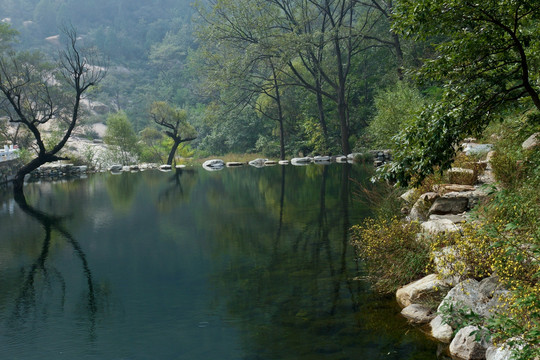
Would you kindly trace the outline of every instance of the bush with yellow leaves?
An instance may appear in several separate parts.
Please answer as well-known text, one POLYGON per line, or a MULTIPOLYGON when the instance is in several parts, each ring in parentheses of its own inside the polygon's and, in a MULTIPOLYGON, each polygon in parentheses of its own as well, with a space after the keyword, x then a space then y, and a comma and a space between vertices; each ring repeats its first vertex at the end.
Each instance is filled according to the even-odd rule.
POLYGON ((360 225, 353 226, 351 230, 352 243, 356 249, 357 257, 363 261, 364 268, 376 291, 386 294, 393 293, 401 286, 419 278, 424 274, 425 265, 429 259, 429 245, 417 236, 420 231, 420 225, 416 222, 407 223, 396 217, 389 219, 367 219, 360 225))

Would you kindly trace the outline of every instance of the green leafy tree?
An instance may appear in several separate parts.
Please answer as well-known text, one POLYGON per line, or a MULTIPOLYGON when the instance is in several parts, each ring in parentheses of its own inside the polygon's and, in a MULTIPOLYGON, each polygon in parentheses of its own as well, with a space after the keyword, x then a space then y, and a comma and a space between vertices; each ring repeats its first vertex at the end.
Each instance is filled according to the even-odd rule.
POLYGON ((532 106, 540 110, 539 86, 540 72, 540 8, 537 1, 490 0, 479 2, 471 2, 464 0, 430 0, 426 1, 410 0, 399 0, 394 8, 395 28, 405 35, 420 40, 437 35, 445 39, 436 46, 437 56, 426 62, 419 72, 420 78, 427 82, 439 82, 443 84, 444 92, 441 100, 427 108, 413 125, 400 135, 401 149, 395 154, 396 161, 385 175, 389 179, 407 183, 415 174, 421 178, 434 171, 435 165, 442 169, 450 166, 456 147, 464 137, 478 134, 503 111, 510 107, 532 106))
POLYGON ((150 115, 154 122, 165 129, 165 134, 173 140, 167 161, 167 165, 171 165, 175 157, 178 146, 182 143, 194 140, 197 136, 195 129, 187 121, 187 111, 184 109, 175 109, 165 102, 158 101, 153 103, 150 110, 150 115))
POLYGON ((163 163, 168 149, 166 149, 162 146, 165 138, 162 132, 157 129, 153 127, 147 127, 140 132, 141 139, 143 146, 141 152, 141 160, 145 162, 153 162, 163 163))
POLYGON ((368 126, 367 131, 373 141, 373 146, 380 148, 392 148, 400 144, 395 144, 393 138, 400 130, 414 121, 414 118, 418 116, 424 108, 426 101, 416 88, 404 82, 398 82, 396 85, 385 90, 376 95, 374 100, 376 111, 375 116, 368 126))
POLYGON ((281 60, 273 40, 280 32, 276 20, 279 15, 279 9, 259 1, 254 2, 245 0, 241 1, 218 0, 209 11, 201 10, 206 22, 206 26, 202 27, 198 34, 203 41, 202 49, 205 53, 205 72, 212 73, 212 77, 206 77, 206 83, 213 88, 220 87, 223 94, 223 88, 228 90, 226 96, 239 107, 252 107, 265 118, 277 122, 279 126, 280 152, 280 158, 285 159, 285 143, 284 114, 282 96, 284 85, 280 74, 285 65, 281 60), (256 100, 261 97, 270 99, 275 106, 270 107, 262 105, 256 100))
POLYGON ((120 162, 124 165, 127 165, 133 162, 133 158, 139 154, 139 146, 138 142, 139 140, 127 116, 124 112, 119 112, 114 114, 110 114, 107 119, 107 130, 104 139, 105 143, 112 146, 115 157, 114 160, 120 162))

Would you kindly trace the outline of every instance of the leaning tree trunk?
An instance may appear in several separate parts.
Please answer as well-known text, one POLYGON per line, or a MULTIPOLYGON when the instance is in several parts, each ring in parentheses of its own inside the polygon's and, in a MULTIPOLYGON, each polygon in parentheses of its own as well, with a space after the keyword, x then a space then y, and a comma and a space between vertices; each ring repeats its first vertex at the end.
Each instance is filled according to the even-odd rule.
POLYGON ((179 145, 182 142, 178 139, 173 139, 174 141, 174 143, 169 154, 167 162, 167 165, 172 165, 172 163, 175 157, 175 154, 179 145))
POLYGON ((40 167, 42 165, 51 162, 64 159, 55 155, 49 154, 39 154, 36 158, 31 161, 20 168, 17 172, 13 181, 13 188, 15 193, 19 194, 23 194, 24 181, 25 177, 33 171, 40 167))

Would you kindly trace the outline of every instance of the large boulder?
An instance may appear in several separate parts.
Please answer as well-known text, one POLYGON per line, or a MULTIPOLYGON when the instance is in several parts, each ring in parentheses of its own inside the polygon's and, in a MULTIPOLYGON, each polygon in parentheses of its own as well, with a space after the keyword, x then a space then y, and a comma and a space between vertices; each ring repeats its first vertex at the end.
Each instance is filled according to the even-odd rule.
POLYGON ((451 183, 460 184, 474 184, 476 181, 476 175, 475 171, 471 169, 461 168, 452 168, 447 171, 448 178, 451 183))
POLYGON ((429 215, 436 214, 436 215, 455 214, 459 214, 464 212, 468 209, 469 203, 469 199, 465 196, 447 196, 448 194, 442 197, 437 198, 429 210, 429 215))
POLYGON ((489 189, 484 187, 479 187, 471 191, 459 191, 447 193, 435 200, 429 211, 429 215, 435 214, 436 215, 459 214, 475 207, 480 202, 484 200, 489 194, 489 189))
POLYGON ((529 137, 529 138, 522 143, 522 149, 527 150, 531 150, 539 146, 540 146, 540 132, 537 132, 529 137))
POLYGON ((504 302, 504 297, 508 295, 508 290, 502 289, 495 277, 488 277, 479 282, 473 279, 469 279, 461 282, 449 291, 437 309, 439 313, 451 307, 455 311, 461 310, 464 311, 470 311, 479 316, 486 318, 491 316, 494 310, 498 307, 503 306, 504 302))
POLYGON ((486 352, 488 345, 484 339, 477 340, 476 332, 480 331, 479 327, 472 326, 468 326, 460 329, 450 344, 449 350, 451 355, 456 358, 463 360, 484 360, 486 357, 486 352))
POLYGON ((412 304, 402 309, 401 314, 411 322, 415 324, 424 324, 428 323, 436 316, 433 312, 431 308, 427 306, 418 304, 412 304))
POLYGON ((401 307, 406 307, 414 303, 418 303, 424 299, 433 295, 437 295, 447 290, 448 288, 444 281, 439 279, 436 274, 432 274, 409 284, 397 290, 396 295, 397 300, 401 307))
POLYGON ((445 323, 441 315, 437 315, 430 323, 431 332, 431 336, 432 336, 439 341, 445 343, 450 343, 453 337, 453 330, 451 326, 445 323))
POLYGON ((434 220, 430 220, 422 223, 421 226, 422 230, 426 233, 436 235, 440 233, 449 233, 453 232, 460 231, 460 227, 451 220, 447 219, 438 219, 434 220))

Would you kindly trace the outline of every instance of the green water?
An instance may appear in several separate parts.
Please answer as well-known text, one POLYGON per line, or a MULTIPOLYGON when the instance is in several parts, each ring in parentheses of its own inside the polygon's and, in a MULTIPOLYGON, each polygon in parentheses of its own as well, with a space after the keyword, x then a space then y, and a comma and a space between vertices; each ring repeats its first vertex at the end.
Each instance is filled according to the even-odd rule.
POLYGON ((359 183, 369 181, 365 168, 337 164, 329 166, 238 168, 209 173, 196 167, 179 173, 152 171, 141 173, 99 174, 78 180, 29 184, 25 189, 27 204, 13 197, 9 190, 0 191, 0 359, 379 359, 436 359, 437 345, 405 323, 393 299, 382 299, 372 294, 365 282, 358 280, 359 268, 347 239, 347 229, 370 213, 356 193, 359 183))

